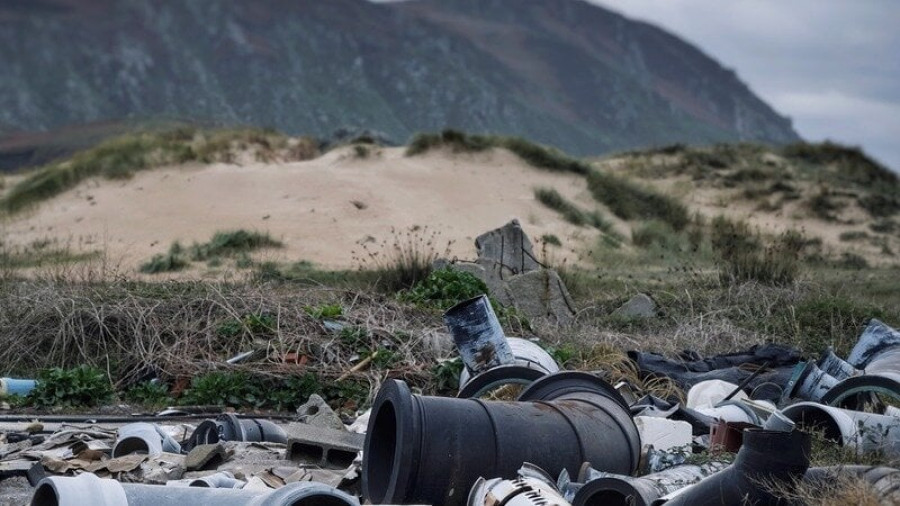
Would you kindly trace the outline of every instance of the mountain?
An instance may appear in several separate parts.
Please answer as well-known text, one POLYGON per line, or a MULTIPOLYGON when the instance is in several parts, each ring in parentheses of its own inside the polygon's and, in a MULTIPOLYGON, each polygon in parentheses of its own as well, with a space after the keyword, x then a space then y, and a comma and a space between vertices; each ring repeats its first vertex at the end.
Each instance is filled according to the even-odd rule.
POLYGON ((686 42, 658 28, 579 0, 431 0, 378 4, 362 0, 179 1, 169 0, 4 0, 0 5, 0 133, 8 135, 53 130, 68 126, 102 122, 183 119, 221 125, 239 124, 271 127, 293 134, 325 135, 346 125, 378 130, 401 143, 417 131, 451 128, 522 136, 581 155, 676 143, 706 143, 737 140, 782 143, 798 140, 790 122, 764 103, 733 73, 686 42))

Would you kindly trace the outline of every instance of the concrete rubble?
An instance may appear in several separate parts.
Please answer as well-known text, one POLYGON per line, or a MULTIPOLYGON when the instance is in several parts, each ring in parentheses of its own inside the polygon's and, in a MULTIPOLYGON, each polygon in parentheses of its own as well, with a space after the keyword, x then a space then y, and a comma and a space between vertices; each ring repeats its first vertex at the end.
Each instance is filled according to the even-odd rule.
MULTIPOLYGON (((319 395, 312 395, 293 417, 254 418, 233 413, 209 413, 194 415, 129 417, 115 422, 58 416, 34 420, 0 415, 0 504, 60 505, 91 504, 118 506, 146 504, 290 505, 427 504, 446 506, 651 505, 786 504, 775 492, 851 478, 869 482, 882 504, 900 504, 900 469, 864 466, 810 467, 811 432, 818 432, 834 446, 900 458, 900 345, 900 332, 873 318, 846 361, 829 350, 817 361, 804 361, 796 350, 771 344, 709 358, 686 351, 676 360, 649 353, 629 352, 636 370, 645 378, 665 376, 683 388, 687 399, 654 397, 625 382, 614 386, 604 380, 604 371, 565 371, 539 343, 505 335, 486 296, 460 302, 444 316, 450 334, 430 334, 442 356, 455 350, 465 364, 458 397, 426 396, 412 391, 403 380, 385 378, 371 407, 346 424, 319 395)), ((515 287, 530 275, 559 277, 539 265, 517 221, 478 238, 480 256, 475 268, 497 276, 492 286, 515 287)), ((641 297, 626 314, 651 317, 658 310, 641 297)))

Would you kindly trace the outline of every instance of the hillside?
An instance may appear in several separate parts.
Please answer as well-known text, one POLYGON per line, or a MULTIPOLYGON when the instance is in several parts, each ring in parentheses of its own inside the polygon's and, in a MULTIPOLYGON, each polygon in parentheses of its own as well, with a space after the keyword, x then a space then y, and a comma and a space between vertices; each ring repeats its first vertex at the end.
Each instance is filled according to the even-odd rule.
POLYGON ((682 142, 693 144, 730 141, 790 142, 799 139, 789 123, 751 92, 734 74, 689 44, 660 29, 578 0, 432 0, 379 4, 359 0, 240 2, 187 2, 39 0, 0 3, 0 56, 6 69, 0 77, 0 134, 13 135, 7 167, 32 160, 24 132, 51 131, 72 125, 187 118, 205 123, 270 127, 293 134, 325 135, 345 125, 380 130, 401 144, 415 132, 451 127, 469 131, 519 135, 581 155, 682 142))
POLYGON ((407 147, 383 147, 363 138, 321 153, 313 140, 254 130, 216 131, 183 129, 125 136, 41 169, 0 180, 0 206, 4 211, 2 243, 8 263, 26 268, 100 258, 120 275, 133 277, 151 258, 203 244, 219 232, 244 231, 260 234, 273 245, 237 256, 200 255, 193 262, 171 267, 177 277, 220 277, 264 263, 344 270, 377 265, 379 255, 392 255, 392 249, 412 243, 430 255, 473 259, 475 236, 517 217, 537 243, 544 261, 588 268, 648 257, 661 266, 686 263, 709 266, 716 263, 716 236, 724 225, 739 227, 740 235, 764 245, 786 234, 798 234, 798 256, 817 265, 897 266, 900 249, 900 185, 896 176, 858 151, 834 145, 795 144, 778 149, 749 144, 694 148, 679 146, 616 155, 587 162, 518 138, 473 136, 453 131, 419 136, 407 147))

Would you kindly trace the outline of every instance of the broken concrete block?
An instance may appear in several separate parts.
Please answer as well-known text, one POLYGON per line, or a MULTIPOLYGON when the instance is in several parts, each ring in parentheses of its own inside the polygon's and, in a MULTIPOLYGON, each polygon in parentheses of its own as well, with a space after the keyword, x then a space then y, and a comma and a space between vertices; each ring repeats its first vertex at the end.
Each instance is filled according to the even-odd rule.
POLYGON ((502 227, 485 233, 477 237, 475 242, 479 260, 501 265, 504 273, 519 274, 529 272, 541 268, 534 255, 532 245, 517 219, 514 219, 502 227))
POLYGON ((312 465, 332 469, 344 469, 351 466, 357 455, 362 449, 365 439, 364 435, 351 432, 295 423, 287 426, 286 431, 289 436, 287 447, 286 459, 301 464, 312 465))
POLYGON ((163 453, 159 455, 151 457, 140 465, 142 481, 146 483, 159 484, 164 484, 173 480, 178 480, 182 478, 186 470, 185 465, 185 456, 179 454, 167 453, 163 453))
POLYGON ((216 444, 200 445, 193 448, 187 455, 184 462, 185 468, 189 471, 195 471, 208 469, 217 467, 221 463, 225 461, 230 457, 223 444, 217 442, 216 444))
POLYGON ((310 425, 338 430, 344 430, 344 425, 340 418, 332 409, 321 396, 312 393, 307 402, 297 408, 298 419, 302 422, 310 425))
POLYGON ((636 416, 634 421, 640 435, 641 444, 645 448, 651 445, 655 450, 673 452, 689 452, 692 440, 692 426, 686 422, 657 417, 643 416, 636 416))
POLYGON ((658 307, 653 299, 648 295, 640 293, 633 297, 614 312, 614 314, 632 318, 648 318, 657 316, 658 307))
POLYGON ((4 480, 8 478, 19 476, 26 478, 31 486, 36 486, 38 482, 46 476, 44 468, 39 461, 28 460, 14 460, 10 461, 0 462, 0 480, 4 480))
POLYGON ((514 307, 524 316, 531 318, 549 317, 562 324, 569 323, 574 318, 575 306, 565 286, 556 271, 547 269, 541 269, 512 277, 507 280, 505 290, 514 307))

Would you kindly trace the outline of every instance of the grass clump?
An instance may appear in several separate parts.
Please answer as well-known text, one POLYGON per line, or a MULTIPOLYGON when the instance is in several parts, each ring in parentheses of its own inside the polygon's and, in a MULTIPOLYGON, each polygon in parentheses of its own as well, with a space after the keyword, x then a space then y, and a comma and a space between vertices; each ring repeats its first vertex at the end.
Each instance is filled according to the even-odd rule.
POLYGON ((720 256, 720 281, 731 284, 752 281, 770 285, 788 285, 794 281, 799 271, 799 253, 806 243, 797 232, 786 232, 767 244, 745 221, 734 222, 720 215, 711 222, 711 243, 714 251, 720 256))
POLYGON ((560 247, 562 246, 562 243, 558 236, 554 234, 543 234, 541 237, 541 241, 545 244, 560 247))
POLYGON ((591 171, 588 175, 588 187, 595 199, 609 207, 612 212, 621 218, 627 220, 641 219, 646 220, 656 219, 668 224, 676 231, 680 231, 686 227, 690 221, 688 210, 684 205, 673 198, 642 187, 622 178, 605 172, 591 171))
POLYGON ((584 211, 561 195, 555 189, 544 187, 535 189, 534 193, 536 199, 547 207, 556 211, 561 214, 566 221, 577 226, 591 226, 603 231, 611 231, 612 227, 610 223, 604 219, 601 213, 597 211, 584 211))
POLYGON ((240 253, 245 253, 263 248, 275 248, 282 247, 283 243, 274 239, 267 233, 260 233, 241 229, 239 230, 218 232, 206 243, 193 245, 190 249, 190 259, 196 261, 204 261, 217 256, 234 256, 240 253))
POLYGON ((644 248, 657 247, 667 250, 680 251, 686 249, 686 241, 684 237, 673 229, 668 223, 658 220, 652 220, 639 225, 632 229, 632 243, 636 246, 644 248))
POLYGON ((129 178, 139 171, 171 164, 179 164, 194 161, 206 163, 217 161, 233 162, 234 149, 254 149, 258 159, 276 158, 275 151, 285 151, 283 158, 291 156, 290 150, 297 150, 297 145, 289 145, 287 138, 274 132, 254 129, 226 130, 204 132, 193 128, 180 128, 169 131, 134 133, 108 140, 90 149, 75 154, 69 159, 47 165, 37 169, 10 190, 0 201, 0 208, 9 213, 15 213, 61 193, 92 177, 111 179, 129 178))
POLYGON ((442 257, 449 257, 452 241, 448 241, 442 251, 438 251, 439 233, 417 225, 401 231, 392 228, 390 239, 374 245, 370 242, 362 241, 358 243, 362 251, 353 251, 353 259, 361 271, 370 271, 376 273, 378 284, 386 291, 397 292, 411 287, 428 277, 432 270, 432 263, 442 257))
POLYGON ((53 368, 42 371, 39 375, 37 385, 29 394, 27 398, 28 404, 38 408, 61 407, 92 407, 105 404, 111 400, 113 395, 113 389, 106 375, 99 368, 83 365, 71 369, 53 368))

